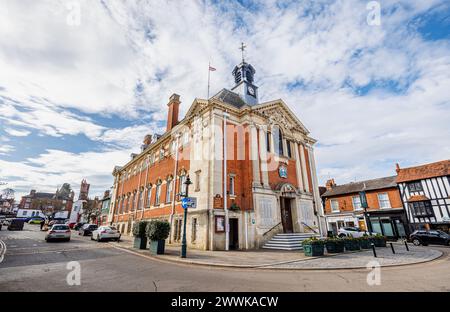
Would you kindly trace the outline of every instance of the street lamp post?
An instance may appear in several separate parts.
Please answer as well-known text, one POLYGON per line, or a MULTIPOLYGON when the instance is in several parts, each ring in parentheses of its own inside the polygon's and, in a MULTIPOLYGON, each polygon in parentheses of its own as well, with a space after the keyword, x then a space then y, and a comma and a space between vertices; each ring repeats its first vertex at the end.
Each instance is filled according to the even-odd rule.
MULTIPOLYGON (((188 210, 186 207, 184 210, 184 215, 183 234, 182 241, 181 258, 186 258, 187 250, 186 230, 187 218, 187 214, 188 210)), ((189 187, 192 183, 188 175, 187 178, 184 184, 186 185, 186 192, 185 194, 181 194, 181 196, 187 198, 189 195, 189 187)))

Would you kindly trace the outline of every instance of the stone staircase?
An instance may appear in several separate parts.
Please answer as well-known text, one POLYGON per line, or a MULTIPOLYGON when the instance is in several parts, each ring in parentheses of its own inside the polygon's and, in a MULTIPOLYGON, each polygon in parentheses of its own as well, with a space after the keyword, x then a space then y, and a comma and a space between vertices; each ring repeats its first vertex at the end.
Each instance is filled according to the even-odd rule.
POLYGON ((265 244, 262 248, 266 249, 283 250, 303 250, 302 244, 303 240, 313 237, 319 237, 319 235, 315 233, 281 233, 283 234, 278 234, 268 241, 265 244))

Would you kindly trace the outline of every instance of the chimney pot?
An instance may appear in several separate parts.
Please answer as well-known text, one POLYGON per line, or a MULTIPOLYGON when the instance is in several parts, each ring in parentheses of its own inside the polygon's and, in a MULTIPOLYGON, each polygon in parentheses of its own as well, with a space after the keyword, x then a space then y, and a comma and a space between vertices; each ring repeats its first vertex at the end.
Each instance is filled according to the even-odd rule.
POLYGON ((336 186, 335 180, 333 179, 329 179, 326 183, 326 188, 327 190, 331 190, 334 186, 336 186))
POLYGON ((401 169, 399 164, 397 162, 396 165, 396 172, 399 173, 400 169, 401 169))

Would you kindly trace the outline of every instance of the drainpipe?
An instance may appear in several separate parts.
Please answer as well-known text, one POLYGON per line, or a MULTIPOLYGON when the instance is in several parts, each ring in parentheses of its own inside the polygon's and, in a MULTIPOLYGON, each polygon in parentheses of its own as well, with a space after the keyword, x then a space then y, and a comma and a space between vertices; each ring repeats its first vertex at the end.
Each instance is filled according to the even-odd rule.
MULTIPOLYGON (((146 159, 146 175, 145 180, 144 191, 146 188, 148 193, 150 190, 148 188, 148 178, 149 164, 149 156, 147 156, 146 159)), ((144 197, 143 204, 144 206, 142 210, 141 217, 141 221, 144 217, 146 204, 146 201, 144 197)), ((148 198, 148 194, 146 197, 148 198)))
POLYGON ((223 194, 224 209, 225 217, 225 250, 228 251, 229 249, 229 220, 227 204, 227 119, 230 115, 226 112, 224 112, 223 115, 224 124, 223 129, 223 153, 224 153, 223 157, 224 161, 223 170, 224 170, 223 175, 224 179, 223 194))
MULTIPOLYGON (((170 220, 171 228, 172 228, 174 213, 175 215, 175 206, 176 194, 177 174, 178 168, 179 148, 179 140, 180 134, 176 134, 175 153, 175 163, 173 176, 172 195, 172 208, 170 216, 170 220)), ((170 235, 169 240, 169 244, 173 243, 172 242, 172 235, 170 235)), ((181 189, 181 184, 180 187, 181 189)))

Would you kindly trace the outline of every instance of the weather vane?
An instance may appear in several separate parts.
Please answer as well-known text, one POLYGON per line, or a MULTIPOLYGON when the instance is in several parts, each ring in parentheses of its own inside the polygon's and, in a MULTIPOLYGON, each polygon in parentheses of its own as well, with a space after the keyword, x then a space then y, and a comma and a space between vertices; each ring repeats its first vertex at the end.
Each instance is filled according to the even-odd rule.
POLYGON ((241 44, 241 47, 239 48, 242 52, 242 61, 244 64, 245 60, 245 54, 244 56, 245 50, 247 47, 244 43, 243 41, 241 44))

